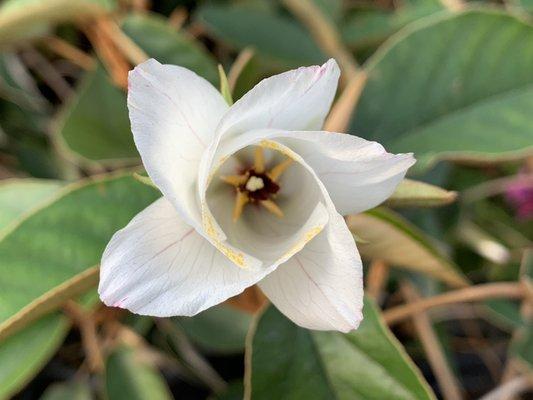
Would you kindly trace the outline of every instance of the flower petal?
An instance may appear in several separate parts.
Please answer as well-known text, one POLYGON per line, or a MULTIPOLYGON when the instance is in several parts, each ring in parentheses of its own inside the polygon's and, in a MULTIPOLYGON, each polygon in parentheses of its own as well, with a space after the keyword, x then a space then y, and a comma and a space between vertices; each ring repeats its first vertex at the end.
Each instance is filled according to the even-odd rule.
POLYGON ((363 297, 362 264, 353 239, 342 217, 338 213, 335 217, 331 215, 327 227, 297 254, 261 281, 259 285, 265 294, 280 311, 297 324, 308 329, 325 330, 335 330, 346 332, 357 328, 362 318, 363 297))
POLYGON ((336 60, 331 59, 322 66, 303 67, 270 77, 262 81, 235 103, 224 117, 218 130, 220 135, 225 139, 232 137, 252 129, 268 128, 290 130, 313 130, 320 129, 329 110, 335 94, 340 73, 336 60))
POLYGON ((416 162, 411 153, 405 154, 390 154, 378 143, 369 141, 352 135, 319 131, 317 132, 292 132, 280 134, 286 139, 276 138, 302 156, 324 184, 333 201, 338 212, 342 215, 361 212, 379 205, 391 195, 408 170, 416 162))
POLYGON ((200 209, 196 199, 197 190, 196 186, 198 166, 203 152, 213 139, 217 125, 228 107, 221 95, 211 84, 191 71, 181 67, 161 64, 151 59, 136 67, 129 75, 128 105, 135 142, 147 171, 153 181, 176 208, 184 220, 197 228, 200 224, 200 209))
POLYGON ((194 315, 241 292, 247 287, 253 285, 273 269, 245 269, 239 268, 180 218, 172 204, 163 197, 138 214, 126 227, 115 234, 108 245, 102 258, 99 289, 100 297, 105 304, 124 308, 136 313, 155 316, 194 315))

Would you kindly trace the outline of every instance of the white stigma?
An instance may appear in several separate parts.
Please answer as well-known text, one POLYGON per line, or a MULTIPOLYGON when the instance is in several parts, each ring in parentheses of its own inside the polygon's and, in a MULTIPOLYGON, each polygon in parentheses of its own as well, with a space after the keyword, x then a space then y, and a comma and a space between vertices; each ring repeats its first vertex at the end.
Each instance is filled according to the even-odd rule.
POLYGON ((246 189, 251 192, 254 192, 263 188, 264 188, 264 183, 262 178, 254 176, 251 176, 248 180, 245 186, 246 189))

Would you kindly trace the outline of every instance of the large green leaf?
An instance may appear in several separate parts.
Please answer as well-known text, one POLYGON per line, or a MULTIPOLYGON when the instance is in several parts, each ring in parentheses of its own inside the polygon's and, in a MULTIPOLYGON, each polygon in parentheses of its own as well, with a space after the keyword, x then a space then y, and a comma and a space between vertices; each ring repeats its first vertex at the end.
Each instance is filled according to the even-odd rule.
POLYGON ((384 10, 379 8, 354 12, 348 15, 341 25, 341 34, 346 44, 351 47, 357 49, 365 48, 379 44, 406 25, 420 18, 430 15, 443 9, 442 4, 437 1, 420 4, 404 6, 393 12, 384 10))
POLYGON ((3 2, 0 8, 0 46, 4 46, 23 39, 44 33, 49 28, 51 24, 62 22, 73 21, 80 18, 93 16, 102 14, 111 9, 115 6, 115 1, 110 0, 8 0, 3 2))
POLYGON ((201 44, 183 32, 179 32, 172 28, 165 19, 154 15, 136 14, 127 17, 124 21, 122 27, 125 33, 133 39, 149 56, 153 57, 162 63, 178 65, 192 70, 213 83, 218 83, 218 76, 216 63, 209 53, 205 50, 201 44))
POLYGON ((401 346, 381 320, 378 309, 370 300, 365 300, 364 319, 358 330, 347 334, 306 330, 295 325, 273 307, 268 308, 259 319, 249 347, 247 349, 247 378, 245 382, 247 397, 255 400, 268 399, 345 399, 349 400, 366 399, 433 399, 434 396, 418 371, 401 346))
POLYGON ((71 297, 87 289, 89 283, 95 284, 94 266, 99 263, 102 252, 114 232, 124 226, 137 213, 157 198, 159 194, 156 190, 135 180, 129 175, 121 174, 101 177, 84 181, 68 186, 58 193, 53 201, 32 212, 0 237, 0 331, 0 335, 13 331, 12 323, 19 329, 27 322, 37 317, 39 313, 49 311, 51 306, 47 307, 47 302, 56 305, 56 296, 71 297))
POLYGON ((168 400, 172 399, 170 392, 163 378, 155 368, 142 360, 133 348, 119 347, 108 358, 106 362, 106 370, 105 383, 108 400, 168 400))
MULTIPOLYGON (((55 352, 67 333, 68 323, 66 319, 58 314, 45 317, 26 328, 14 336, 0 342, 0 399, 8 398, 12 394, 18 390, 37 373, 55 352)), ((37 205, 50 198, 61 186, 61 182, 30 179, 11 179, 0 184, 0 230, 5 228, 10 224, 37 205)))
POLYGON ((0 341, 0 399, 8 399, 12 395, 23 387, 33 376, 35 376, 54 354, 63 341, 67 333, 69 325, 67 319, 59 314, 53 314, 43 318, 9 338, 0 341))
POLYGON ((245 339, 251 319, 250 315, 244 312, 225 305, 221 305, 216 307, 209 309, 193 317, 184 317, 176 319, 176 323, 180 326, 192 341, 210 353, 224 354, 229 353, 236 353, 240 352, 244 349, 245 339))
POLYGON ((308 33, 293 20, 281 16, 272 11, 261 10, 247 6, 237 6, 209 5, 201 8, 197 14, 200 21, 205 24, 208 30, 220 39, 238 49, 251 46, 266 60, 274 62, 280 68, 294 68, 305 65, 322 63, 326 57, 313 41, 308 33))
POLYGON ((58 383, 54 384, 47 388, 40 400, 92 400, 91 390, 89 384, 85 381, 80 381, 75 380, 64 383, 58 383))
POLYGON ((397 152, 413 151, 419 160, 417 164, 419 168, 439 159, 470 159, 482 161, 504 159, 519 156, 532 149, 533 137, 532 125, 533 87, 533 27, 526 22, 515 17, 491 10, 472 10, 463 13, 451 15, 444 13, 418 21, 391 38, 366 64, 368 79, 349 130, 383 143, 391 150, 397 152))
POLYGON ((78 89, 76 97, 68 103, 60 116, 56 138, 60 148, 68 158, 79 164, 92 164, 96 163, 110 165, 130 164, 138 160, 138 154, 134 144, 129 122, 125 94, 111 83, 104 69, 100 66, 94 71, 88 72, 78 89))
POLYGON ((360 240, 358 247, 363 257, 370 259, 380 259, 392 265, 410 269, 434 277, 454 287, 460 287, 468 285, 468 281, 453 262, 419 229, 397 214, 384 208, 376 208, 365 213, 349 216, 347 220, 349 228, 360 240))
POLYGON ((12 179, 0 182, 0 230, 15 220, 32 207, 49 198, 58 191, 63 184, 57 181, 47 180, 21 179, 12 179))

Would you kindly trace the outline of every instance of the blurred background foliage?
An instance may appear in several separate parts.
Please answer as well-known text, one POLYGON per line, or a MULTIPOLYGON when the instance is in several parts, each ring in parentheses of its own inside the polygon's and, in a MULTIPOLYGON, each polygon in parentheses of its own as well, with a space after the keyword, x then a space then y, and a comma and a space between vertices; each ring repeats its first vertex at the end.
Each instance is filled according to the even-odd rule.
POLYGON ((475 399, 514 399, 531 397, 533 350, 532 242, 533 238, 533 1, 525 0, 467 2, 460 0, 204 0, 3 0, 0 7, 0 399, 242 399, 475 399), (101 306, 96 294, 99 258, 110 236, 161 194, 138 179, 140 161, 132 139, 126 105, 127 71, 149 57, 189 68, 219 86, 218 64, 226 71, 234 101, 267 75, 336 58, 343 72, 338 96, 325 128, 379 141, 392 152, 414 152, 419 162, 386 205, 347 219, 365 261, 367 299, 361 329, 348 334, 308 331, 294 325, 272 307, 267 308, 256 288, 193 318, 152 319, 101 306))

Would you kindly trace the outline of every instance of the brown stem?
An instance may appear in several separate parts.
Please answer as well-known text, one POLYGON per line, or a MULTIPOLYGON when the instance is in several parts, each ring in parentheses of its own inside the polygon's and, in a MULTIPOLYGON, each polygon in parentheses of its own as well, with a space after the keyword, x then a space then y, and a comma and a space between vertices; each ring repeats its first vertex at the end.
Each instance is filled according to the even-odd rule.
POLYGON ((353 77, 357 75, 359 68, 354 58, 350 52, 343 44, 340 35, 331 22, 326 18, 318 7, 311 0, 283 0, 283 4, 308 28, 311 34, 321 49, 328 55, 334 58, 338 61, 345 78, 345 83, 349 82, 353 77))
MULTIPOLYGON (((447 400, 461 400, 462 398, 459 382, 451 370, 448 364, 441 345, 433 328, 430 319, 426 313, 421 312, 412 315, 412 320, 422 346, 437 380, 444 397, 447 400)), ((401 286, 401 291, 406 301, 410 304, 420 301, 420 296, 415 287, 410 282, 404 282, 401 286)))
POLYGON ((64 312, 69 316, 78 327, 82 338, 82 342, 84 349, 89 370, 92 372, 102 373, 104 369, 104 365, 103 358, 98 340, 95 322, 90 312, 85 311, 82 307, 70 299, 63 307, 64 312))
POLYGON ((410 304, 401 305, 385 311, 383 315, 387 324, 392 325, 401 321, 409 317, 414 314, 419 313, 432 308, 455 303, 478 301, 494 298, 512 298, 517 299, 527 296, 527 291, 522 283, 492 283, 469 287, 449 292, 439 295, 417 301, 410 304))

